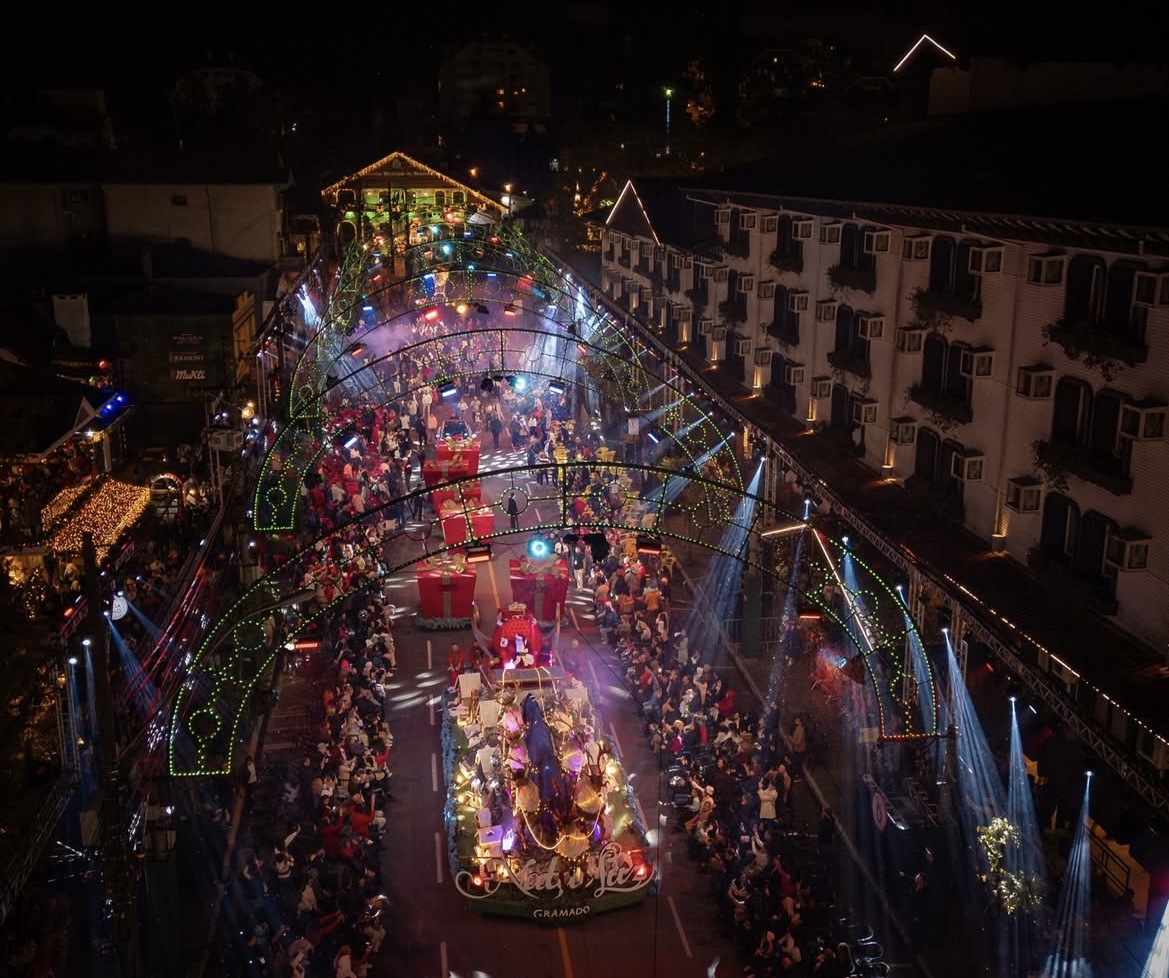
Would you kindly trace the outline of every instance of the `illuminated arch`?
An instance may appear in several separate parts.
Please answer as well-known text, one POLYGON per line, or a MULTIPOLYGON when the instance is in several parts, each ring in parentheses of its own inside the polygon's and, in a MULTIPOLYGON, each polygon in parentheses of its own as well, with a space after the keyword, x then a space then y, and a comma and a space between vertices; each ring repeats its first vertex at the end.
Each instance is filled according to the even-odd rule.
MULTIPOLYGON (((177 776, 223 775, 232 772, 240 733, 261 679, 271 671, 275 653, 266 625, 280 596, 295 593, 301 582, 289 578, 288 572, 331 536, 379 519, 385 506, 372 509, 313 541, 256 584, 237 601, 199 648, 172 715, 169 757, 170 774, 177 776)), ((801 593, 801 603, 816 606, 842 629, 853 635, 866 665, 866 676, 878 710, 878 729, 881 737, 932 737, 937 735, 937 692, 928 659, 923 656, 925 702, 917 714, 916 726, 907 733, 896 732, 887 713, 897 698, 892 683, 881 676, 872 659, 885 650, 909 643, 916 630, 898 594, 856 556, 852 557, 871 580, 847 601, 849 613, 843 617, 825 603, 821 593, 801 593)), ((571 511, 562 485, 545 487, 532 501, 546 503, 540 512, 549 514, 537 529, 576 528, 594 532, 612 528, 633 533, 651 532, 666 540, 682 540, 737 560, 765 575, 773 571, 759 562, 758 538, 762 521, 756 516, 748 530, 754 543, 743 552, 730 553, 711 542, 667 524, 672 506, 652 507, 640 498, 620 513, 580 520, 571 511)), ((384 571, 386 577, 416 565, 423 558, 461 549, 468 542, 487 542, 532 533, 532 526, 518 530, 500 529, 451 546, 441 542, 418 553, 418 541, 403 530, 384 538, 363 553, 379 559, 397 549, 384 571)), ((672 479, 701 485, 704 498, 725 496, 736 501, 743 496, 739 486, 656 466, 621 463, 620 468, 653 474, 667 485, 672 479)), ((328 606, 312 608, 284 640, 290 640, 349 597, 379 585, 384 577, 372 574, 337 594, 328 606)), ((811 532, 828 567, 845 549, 810 523, 799 532, 811 532)), ((803 520, 758 498, 755 505, 796 528, 803 520)), ((549 465, 496 470, 494 476, 556 468, 549 465)), ((408 500, 430 491, 422 486, 402 499, 408 500)), ((687 519, 674 521, 690 528, 696 523, 691 513, 687 519)), ((478 475, 450 482, 451 487, 478 479, 478 475)), ((679 507, 675 515, 687 515, 689 510, 679 507)), ((730 514, 720 526, 724 527, 735 518, 730 514)))

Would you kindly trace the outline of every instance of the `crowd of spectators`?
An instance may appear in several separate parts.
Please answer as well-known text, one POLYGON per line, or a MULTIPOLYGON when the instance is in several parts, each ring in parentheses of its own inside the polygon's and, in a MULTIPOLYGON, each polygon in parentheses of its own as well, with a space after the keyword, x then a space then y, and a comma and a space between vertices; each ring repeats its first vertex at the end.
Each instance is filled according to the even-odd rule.
MULTIPOLYGON (((315 692, 301 744, 279 752, 270 752, 259 768, 250 755, 239 774, 237 789, 247 798, 234 881, 221 933, 238 935, 235 964, 275 978, 360 978, 368 972, 386 937, 389 902, 384 895, 380 851, 391 795, 390 760, 394 738, 385 717, 384 684, 392 677, 396 660, 392 630, 392 606, 378 589, 345 601, 316 634, 319 646, 297 662, 315 692)), ((232 816, 226 805, 210 812, 210 823, 226 834, 232 816)))
POLYGON ((683 628, 663 636, 657 629, 638 628, 650 574, 629 573, 636 565, 627 555, 619 558, 622 572, 597 578, 601 616, 612 599, 605 593, 627 586, 632 604, 608 637, 625 668, 625 681, 644 715, 647 744, 659 757, 677 813, 675 831, 686 833, 688 853, 700 872, 709 878, 708 894, 716 904, 723 932, 737 943, 751 976, 790 974, 837 978, 846 974, 847 962, 837 958, 833 885, 828 865, 837 826, 831 810, 823 810, 818 827, 795 823, 791 797, 807 763, 805 718, 794 715, 782 737, 777 714, 745 712, 736 705, 736 693, 718 665, 715 649, 695 647, 683 628))

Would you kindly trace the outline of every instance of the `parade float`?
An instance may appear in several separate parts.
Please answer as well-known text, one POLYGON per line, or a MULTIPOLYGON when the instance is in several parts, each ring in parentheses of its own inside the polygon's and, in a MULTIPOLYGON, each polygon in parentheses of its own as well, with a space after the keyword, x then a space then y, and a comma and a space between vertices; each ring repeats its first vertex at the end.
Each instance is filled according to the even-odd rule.
POLYGON ((655 873, 645 826, 613 743, 603 734, 589 688, 549 668, 523 668, 513 660, 491 673, 489 686, 478 673, 465 674, 444 704, 443 742, 447 798, 444 812, 452 880, 472 910, 551 923, 578 920, 645 900, 654 887, 655 873))

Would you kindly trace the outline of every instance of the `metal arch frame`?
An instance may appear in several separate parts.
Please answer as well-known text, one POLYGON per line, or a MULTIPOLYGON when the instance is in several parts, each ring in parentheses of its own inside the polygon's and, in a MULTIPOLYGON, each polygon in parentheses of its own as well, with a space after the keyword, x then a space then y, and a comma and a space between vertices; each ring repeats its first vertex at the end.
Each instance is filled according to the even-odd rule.
MULTIPOLYGON (((284 479, 275 477, 274 460, 280 460, 280 473, 286 473, 296 451, 294 446, 286 457, 281 454, 281 449, 299 437, 314 436, 318 443, 315 451, 292 467, 301 481, 313 464, 347 428, 343 427, 330 430, 326 426, 311 432, 291 422, 279 432, 267 454, 253 495, 252 512, 253 525, 257 532, 282 532, 294 527, 301 502, 299 492, 290 492, 284 479), (286 510, 286 518, 278 525, 277 514, 286 510)), ((721 465, 725 456, 733 460, 732 475, 739 481, 738 492, 743 490, 743 474, 737 459, 712 415, 698 407, 677 384, 676 379, 652 373, 642 364, 634 375, 642 377, 645 392, 661 385, 674 395, 674 401, 666 413, 683 410, 689 404, 698 416, 697 423, 686 432, 686 440, 699 441, 698 458, 709 452, 721 465), (709 444, 702 443, 699 439, 709 432, 714 436, 709 444)), ((377 378, 374 367, 395 357, 454 337, 482 335, 486 331, 465 329, 418 341, 361 364, 339 380, 338 389, 346 381, 364 374, 377 378)), ((577 349, 583 346, 600 358, 609 358, 616 354, 585 339, 570 337, 558 331, 548 331, 522 325, 492 331, 505 335, 523 335, 542 338, 551 336, 577 349)), ((477 376, 485 371, 483 366, 447 374, 449 379, 477 376)), ((692 463, 697 460, 693 449, 681 439, 673 439, 690 457, 692 463)), ((528 368, 523 372, 554 379, 559 376, 528 368)), ((595 391, 599 389, 579 377, 575 383, 595 391)), ((566 364, 572 362, 566 353, 561 353, 558 361, 566 364)), ((329 391, 317 393, 317 399, 323 403, 328 396, 329 391)), ((420 384, 402 392, 410 393, 430 384, 420 384)), ((500 352, 523 353, 528 347, 500 352)), ((361 409, 363 413, 370 411, 373 406, 367 405, 361 409)))
MULTIPOLYGON (((505 242, 501 234, 487 236, 475 231, 468 237, 464 225, 442 222, 435 226, 463 229, 457 237, 441 238, 436 241, 456 243, 461 251, 469 241, 487 244, 484 255, 453 255, 450 262, 435 263, 435 267, 400 279, 392 279, 372 292, 361 289, 373 268, 384 264, 386 259, 359 239, 355 240, 346 251, 336 270, 336 281, 326 298, 325 308, 319 313, 319 323, 313 334, 306 338, 306 345, 290 377, 289 414, 296 417, 301 411, 295 399, 299 392, 313 390, 312 380, 303 376, 314 362, 310 355, 324 342, 337 339, 338 329, 347 337, 357 332, 352 326, 356 307, 364 298, 413 282, 420 282, 442 264, 459 263, 472 266, 479 261, 489 262, 485 269, 465 268, 454 270, 473 275, 482 272, 516 276, 533 275, 533 267, 546 275, 562 275, 552 272, 552 264, 546 257, 532 250, 524 238, 515 231, 501 229, 510 240, 505 242), (490 264, 501 255, 508 259, 507 263, 490 264)), ((408 247, 402 254, 408 261, 424 249, 432 247, 435 241, 408 247)), ((565 295, 564 289, 541 277, 541 285, 565 295)))
MULTIPOLYGON (((259 678, 269 671, 277 652, 267 639, 265 623, 272 615, 273 600, 286 584, 286 569, 297 566, 303 556, 313 553, 321 541, 365 524, 391 506, 432 491, 424 486, 405 496, 369 511, 308 543, 303 549, 244 593, 202 642, 191 664, 191 675, 180 690, 169 722, 168 765, 171 776, 217 776, 231 773, 240 727, 259 678), (190 729, 191 720, 203 716, 211 731, 202 737, 190 729), (229 644, 231 648, 222 661, 212 664, 209 657, 229 644), (217 768, 212 756, 223 757, 217 768)), ((497 540, 530 533, 532 528, 507 529, 453 544, 426 549, 384 569, 387 577, 426 559, 459 549, 476 540, 497 540)), ((734 486, 698 475, 687 476, 653 466, 621 464, 619 468, 640 470, 700 483, 737 496, 749 498, 783 518, 797 519, 760 497, 743 494, 734 486)), ((595 519, 581 521, 567 514, 563 491, 558 523, 544 523, 539 529, 555 526, 643 532, 648 528, 635 520, 595 519)), ((685 536, 664 526, 659 513, 654 532, 663 538, 685 540, 736 560, 774 578, 774 570, 759 564, 741 549, 733 554, 713 544, 685 536)), ((880 625, 883 634, 900 635, 903 641, 916 629, 891 588, 869 567, 858 559, 860 566, 884 587, 893 605, 892 618, 902 625, 900 631, 880 625)), ((284 640, 292 638, 348 597, 378 584, 384 577, 373 574, 358 586, 338 595, 332 603, 303 617, 284 640)), ((883 688, 862 649, 867 674, 878 704, 880 728, 884 734, 883 688)), ((824 604, 821 594, 801 592, 804 597, 822 610, 845 631, 850 631, 848 621, 824 604)), ((387 543, 410 536, 402 529, 388 539, 382 538, 357 552, 365 555, 383 552, 387 543)), ((493 475, 556 469, 556 464, 515 467, 496 471, 493 475)), ((879 621, 884 607, 868 610, 865 618, 879 621)), ((449 482, 452 487, 481 478, 476 475, 449 482)), ((921 736, 933 737, 937 730, 926 730, 921 736)))

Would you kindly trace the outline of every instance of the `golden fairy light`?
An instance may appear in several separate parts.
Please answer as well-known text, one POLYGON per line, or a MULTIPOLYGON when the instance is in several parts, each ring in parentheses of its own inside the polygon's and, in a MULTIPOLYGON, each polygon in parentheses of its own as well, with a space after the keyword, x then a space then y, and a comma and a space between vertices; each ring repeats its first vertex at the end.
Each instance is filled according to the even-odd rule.
POLYGON ((132 526, 144 512, 150 501, 150 492, 148 488, 110 478, 103 482, 83 504, 73 517, 50 540, 51 549, 61 553, 81 552, 83 533, 92 532, 99 562, 103 560, 124 531, 132 526))

